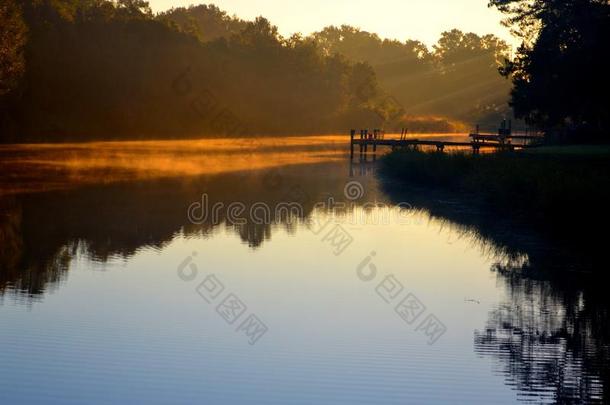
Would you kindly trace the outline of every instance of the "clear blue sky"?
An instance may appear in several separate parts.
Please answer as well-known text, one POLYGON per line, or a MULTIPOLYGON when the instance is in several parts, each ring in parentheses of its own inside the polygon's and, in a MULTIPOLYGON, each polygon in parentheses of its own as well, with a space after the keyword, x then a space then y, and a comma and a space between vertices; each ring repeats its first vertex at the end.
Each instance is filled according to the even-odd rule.
MULTIPOLYGON (((502 17, 496 10, 487 7, 488 0, 302 0, 216 0, 211 2, 231 14, 249 20, 261 15, 267 18, 278 27, 282 35, 287 36, 296 32, 308 34, 329 25, 350 24, 371 32, 376 32, 382 37, 402 40, 411 39, 418 39, 430 45, 436 42, 441 32, 454 28, 481 34, 492 33, 514 44, 507 29, 499 25, 502 17)), ((160 11, 173 7, 209 2, 193 0, 149 0, 153 10, 160 11)))

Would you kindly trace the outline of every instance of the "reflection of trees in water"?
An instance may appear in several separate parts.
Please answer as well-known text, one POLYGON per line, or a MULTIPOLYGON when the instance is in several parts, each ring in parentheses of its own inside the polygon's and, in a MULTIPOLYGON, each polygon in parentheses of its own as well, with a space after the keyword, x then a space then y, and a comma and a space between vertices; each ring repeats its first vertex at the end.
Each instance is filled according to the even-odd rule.
POLYGON ((21 257, 23 249, 23 240, 20 232, 22 220, 22 212, 20 208, 17 204, 14 199, 4 201, 0 201, 0 247, 0 263, 2 263, 3 274, 10 274, 17 267, 21 257))
POLYGON ((507 299, 490 312, 485 331, 475 331, 475 353, 495 357, 497 371, 505 376, 508 385, 518 390, 520 399, 538 402, 569 403, 583 403, 600 402, 608 394, 610 354, 608 350, 608 332, 602 332, 600 328, 607 328, 609 302, 599 302, 599 297, 591 297, 592 290, 574 284, 567 288, 554 280, 543 280, 532 278, 515 270, 498 270, 498 278, 506 287, 507 299))
MULTIPOLYGON (((409 201, 414 207, 426 210, 430 216, 448 224, 456 238, 466 238, 496 259, 491 269, 505 288, 507 298, 491 312, 485 330, 475 331, 474 344, 476 353, 494 358, 498 372, 506 377, 506 384, 516 389, 520 400, 535 402, 572 403, 607 403, 610 395, 610 295, 607 291, 605 249, 600 247, 601 242, 593 237, 574 232, 569 240, 553 239, 528 224, 519 223, 518 219, 486 214, 476 201, 453 194, 418 188, 400 187, 384 182, 384 190, 396 201, 409 201)), ((565 229, 567 235, 571 229, 565 229)))
POLYGON ((238 235, 244 244, 256 248, 271 237, 273 231, 283 228, 289 233, 295 233, 298 225, 310 216, 317 201, 330 193, 343 198, 343 188, 346 171, 324 165, 285 167, 271 177, 265 171, 225 174, 181 181, 163 180, 129 184, 120 184, 41 194, 19 196, 1 200, 0 237, 2 248, 0 255, 0 291, 9 290, 30 295, 40 294, 51 285, 60 281, 74 258, 79 254, 95 261, 105 262, 114 257, 130 257, 143 246, 162 248, 177 236, 204 237, 211 235, 214 230, 225 228, 238 235), (209 195, 209 208, 221 201, 226 208, 231 202, 241 202, 247 208, 242 216, 246 221, 245 225, 227 223, 226 210, 221 210, 217 222, 210 217, 200 225, 189 222, 187 215, 188 207, 194 202, 200 201, 203 193, 209 195), (292 201, 300 203, 303 207, 302 218, 291 217, 272 209, 269 223, 257 224, 247 216, 251 206, 260 201, 274 207, 283 202, 292 201))
MULTIPOLYGON (((243 225, 227 224, 223 216, 218 223, 191 224, 187 218, 187 209, 192 202, 200 201, 203 192, 210 196, 210 204, 240 201, 249 209, 256 201, 263 201, 271 206, 294 199, 303 205, 303 220, 310 216, 316 203, 332 195, 339 201, 342 196, 345 179, 336 167, 317 166, 283 168, 278 179, 263 172, 221 175, 182 182, 167 180, 134 184, 119 184, 0 200, 0 294, 9 291, 32 298, 57 285, 65 278, 71 262, 80 255, 102 263, 113 257, 129 257, 144 245, 161 248, 179 235, 198 237, 208 235, 220 226, 235 232, 243 242, 255 248, 261 245, 277 227, 283 227, 289 232, 296 232, 295 218, 271 216, 272 225, 248 222, 243 225)), ((466 238, 500 260, 491 268, 506 288, 507 299, 490 314, 485 330, 475 332, 475 352, 495 358, 499 370, 524 399, 565 403, 594 401, 602 395, 610 399, 610 298, 598 273, 584 274, 564 271, 567 266, 576 267, 579 256, 567 250, 548 248, 545 238, 525 226, 519 226, 485 214, 472 202, 462 203, 445 195, 436 195, 420 190, 404 190, 396 194, 396 187, 385 190, 395 202, 405 201, 451 227, 454 239, 466 238)), ((359 204, 377 200, 376 192, 367 187, 365 197, 359 204)), ((587 267, 596 262, 600 255, 588 258, 587 267)))
POLYGON ((495 358, 498 372, 505 376, 507 385, 517 390, 520 400, 538 403, 601 403, 610 398, 610 299, 605 284, 604 267, 595 267, 604 261, 598 250, 583 258, 578 250, 572 251, 564 245, 555 245, 530 229, 467 208, 459 204, 447 204, 446 198, 428 204, 427 210, 430 216, 446 222, 452 229, 452 233, 479 245, 482 251, 495 259, 491 269, 505 288, 507 298, 490 313, 485 330, 475 331, 474 344, 476 353, 495 358))
MULTIPOLYGON (((505 376, 508 385, 516 389, 521 400, 536 402, 571 403, 602 403, 610 397, 610 298, 605 287, 606 279, 603 252, 592 247, 586 252, 582 250, 587 238, 579 235, 580 240, 571 246, 558 241, 552 242, 541 236, 516 233, 512 235, 494 231, 497 227, 510 229, 510 223, 498 221, 492 225, 479 226, 476 230, 505 255, 504 259, 495 263, 491 269, 505 288, 507 298, 490 313, 485 331, 475 331, 474 345, 477 353, 494 357, 499 372, 505 376)), ((469 227, 465 222, 459 226, 469 227)))
POLYGON ((23 209, 15 199, 2 201, 0 206, 1 210, 0 221, 0 265, 0 292, 4 293, 8 288, 18 294, 32 297, 43 292, 51 286, 55 285, 61 280, 63 275, 68 269, 70 262, 78 250, 78 244, 70 242, 50 252, 46 252, 42 249, 28 244, 23 233, 24 225, 23 209))

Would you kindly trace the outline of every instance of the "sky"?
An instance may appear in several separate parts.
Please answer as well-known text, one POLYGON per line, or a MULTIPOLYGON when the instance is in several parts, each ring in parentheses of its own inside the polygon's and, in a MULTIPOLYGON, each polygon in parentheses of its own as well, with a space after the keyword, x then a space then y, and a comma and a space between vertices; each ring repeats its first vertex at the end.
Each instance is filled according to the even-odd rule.
POLYGON ((420 40, 428 45, 434 44, 442 32, 454 28, 479 34, 494 34, 514 45, 515 43, 507 29, 500 24, 502 17, 500 13, 487 7, 488 0, 299 0, 216 0, 210 1, 200 0, 149 0, 154 11, 162 11, 172 7, 187 6, 191 4, 211 3, 233 15, 249 20, 262 15, 278 27, 283 37, 298 32, 307 35, 329 25, 349 24, 370 32, 378 33, 381 37, 401 40, 412 39, 420 40))

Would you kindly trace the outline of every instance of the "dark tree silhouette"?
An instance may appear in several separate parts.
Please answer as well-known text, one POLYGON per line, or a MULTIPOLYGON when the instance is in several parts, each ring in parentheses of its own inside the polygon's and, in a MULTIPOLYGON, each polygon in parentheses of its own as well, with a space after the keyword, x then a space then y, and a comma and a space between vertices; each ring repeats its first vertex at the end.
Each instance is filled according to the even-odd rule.
POLYGON ((513 27, 514 32, 524 40, 514 60, 507 62, 503 69, 504 74, 512 77, 514 85, 511 102, 517 116, 522 117, 531 123, 552 132, 592 137, 603 137, 607 139, 610 128, 610 97, 610 79, 607 68, 609 60, 607 45, 610 38, 610 3, 606 0, 491 0, 490 5, 509 15, 504 24, 513 27))
POLYGON ((15 0, 5 0, 0 3, 0 96, 7 93, 15 87, 24 70, 24 64, 23 49, 26 39, 26 27, 22 19, 20 10, 15 0))
POLYGON ((10 114, 2 119, 4 125, 10 118, 10 130, 2 131, 3 141, 42 141, 108 139, 197 137, 211 135, 267 134, 344 131, 347 126, 374 126, 380 121, 373 99, 378 91, 375 74, 362 75, 363 65, 341 58, 322 55, 314 41, 296 36, 287 39, 280 36, 276 27, 262 17, 250 22, 238 21, 213 8, 192 8, 187 14, 196 20, 193 30, 186 29, 175 11, 156 16, 152 14, 147 2, 139 0, 108 1, 104 0, 75 1, 71 0, 26 0, 21 3, 25 21, 30 31, 25 54, 27 69, 20 83, 19 96, 10 100, 10 114), (207 18, 217 22, 211 26, 225 27, 224 31, 196 33, 207 18), (369 90, 364 98, 355 96, 354 80, 369 90), (203 42, 200 36, 216 38, 203 42))

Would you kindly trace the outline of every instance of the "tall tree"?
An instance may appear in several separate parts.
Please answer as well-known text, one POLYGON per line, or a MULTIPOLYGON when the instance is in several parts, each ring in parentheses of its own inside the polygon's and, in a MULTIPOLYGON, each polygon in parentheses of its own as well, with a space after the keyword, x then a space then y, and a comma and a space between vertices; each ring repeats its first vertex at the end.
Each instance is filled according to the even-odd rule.
POLYGON ((505 22, 523 41, 514 60, 508 61, 502 70, 505 75, 512 77, 513 83, 511 102, 517 116, 546 130, 567 129, 572 135, 610 136, 610 80, 607 67, 610 61, 607 47, 610 40, 610 2, 606 0, 490 0, 490 6, 494 6, 507 15, 505 22))

